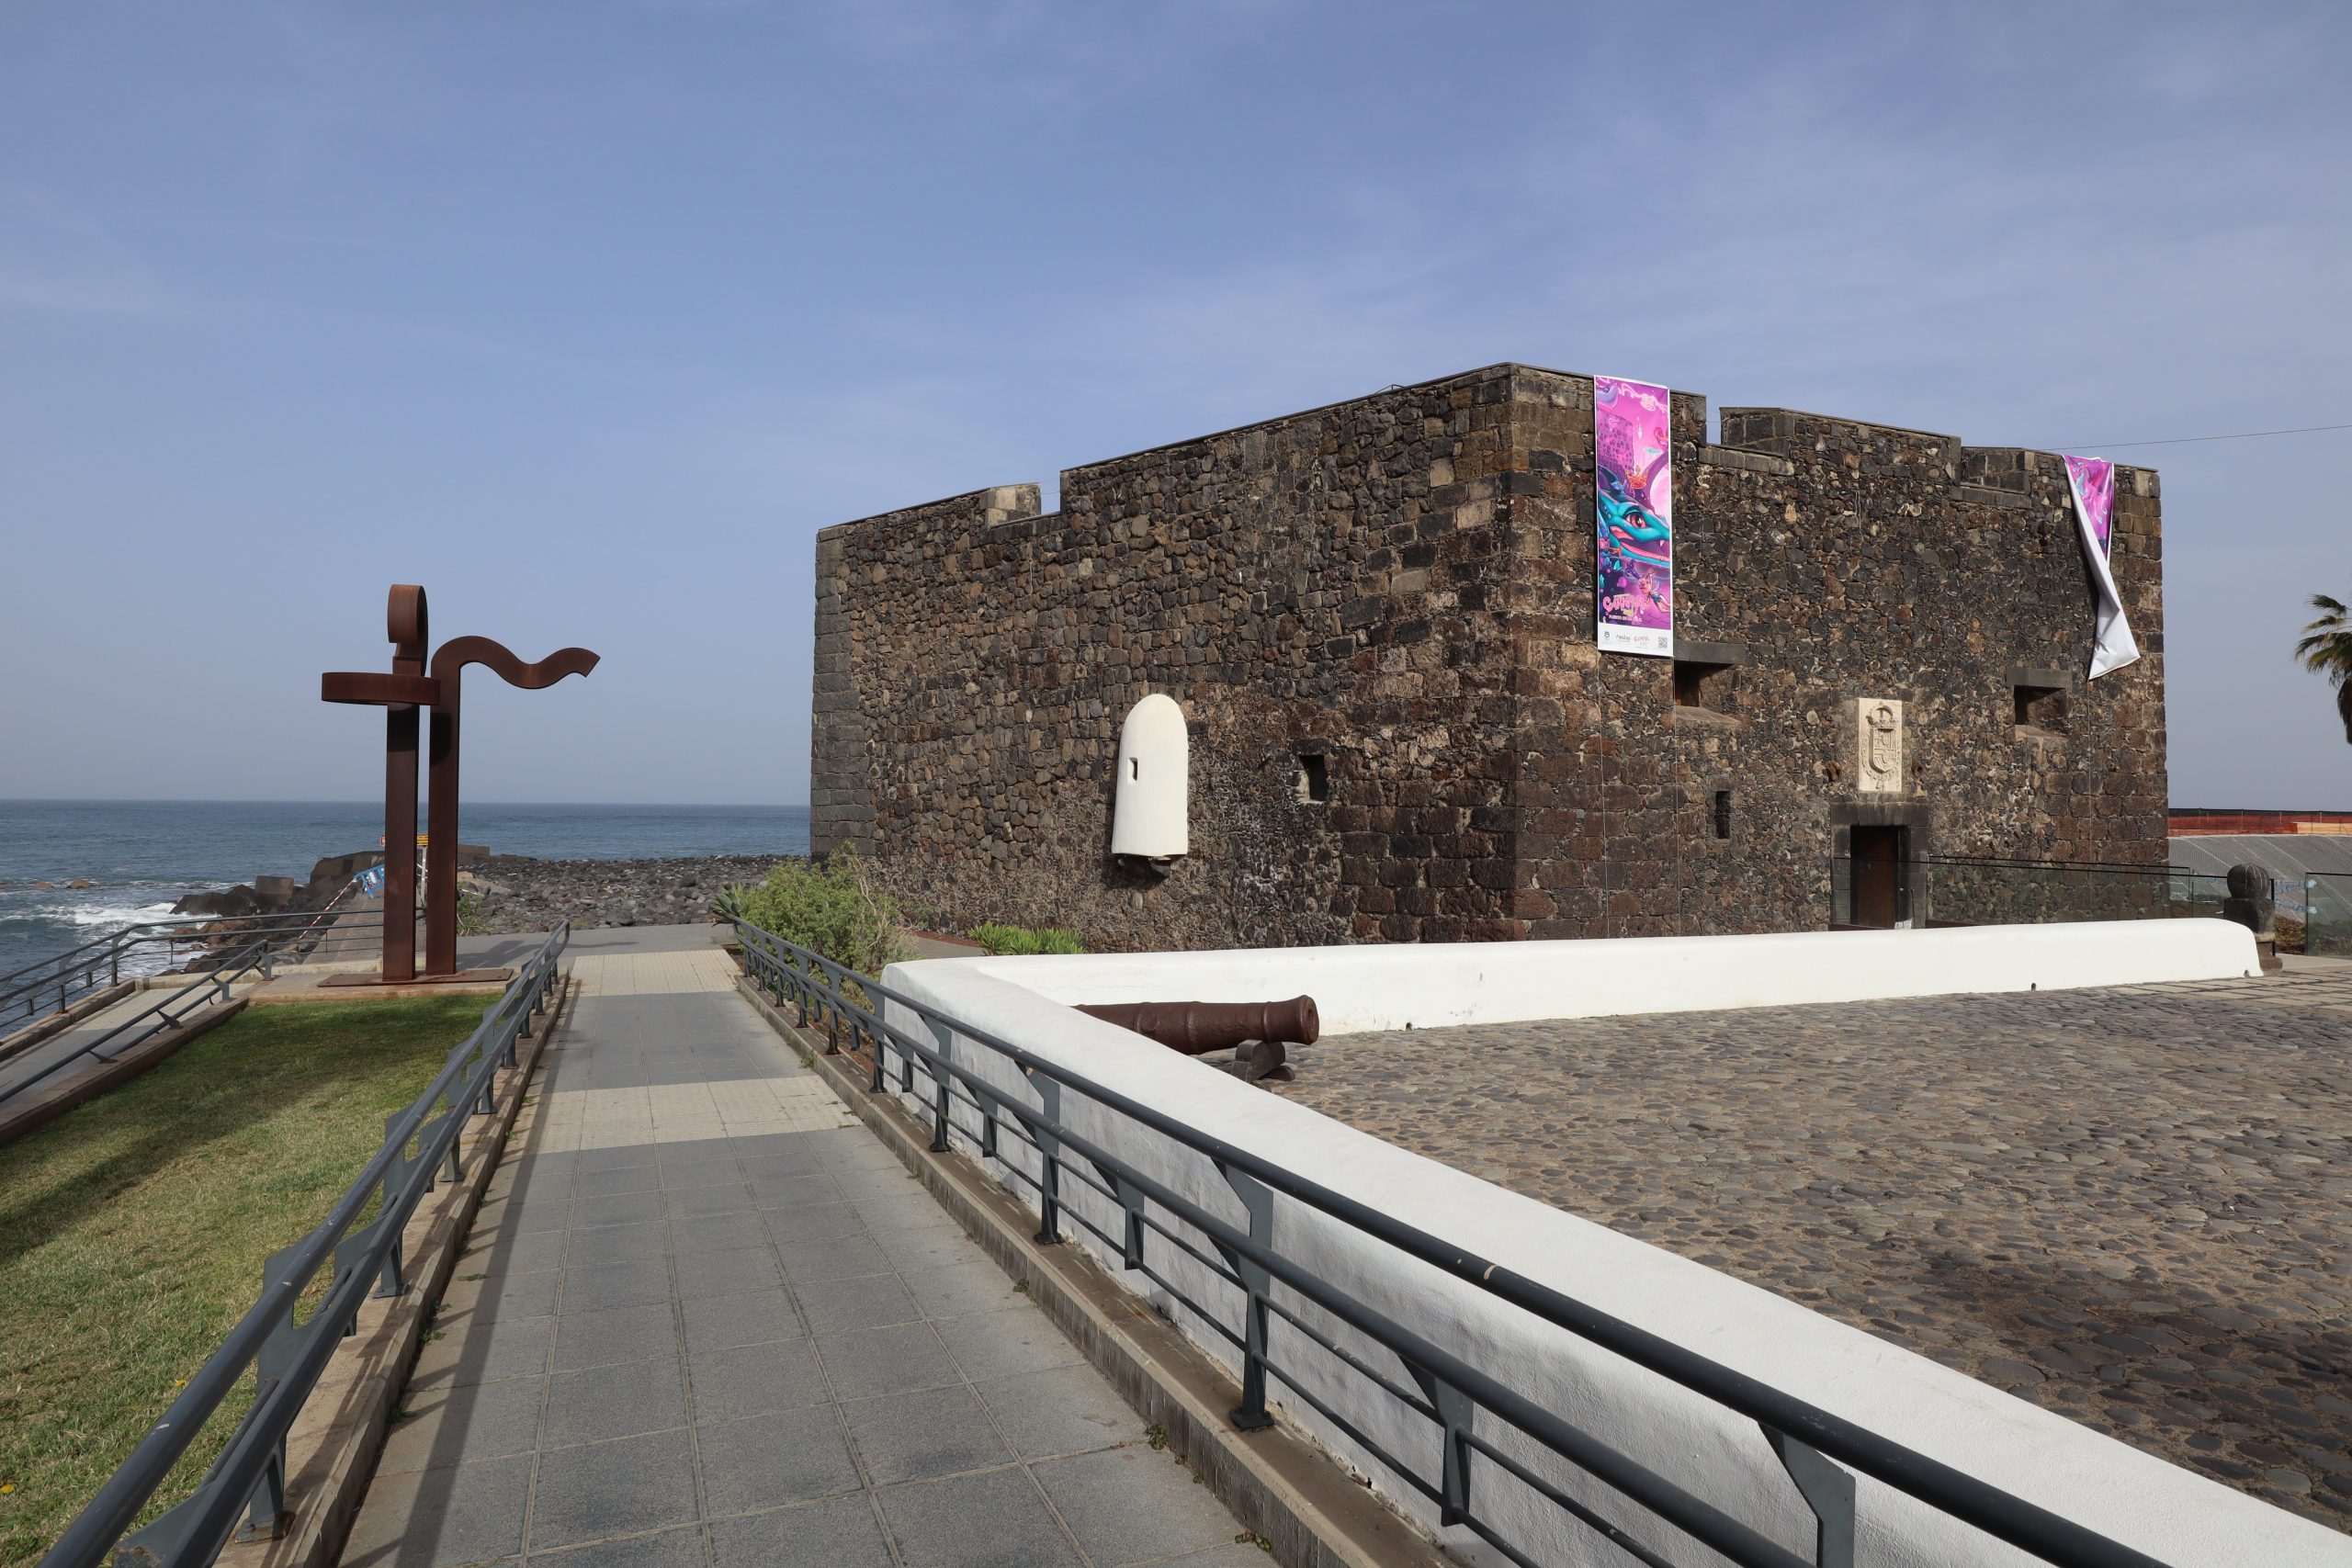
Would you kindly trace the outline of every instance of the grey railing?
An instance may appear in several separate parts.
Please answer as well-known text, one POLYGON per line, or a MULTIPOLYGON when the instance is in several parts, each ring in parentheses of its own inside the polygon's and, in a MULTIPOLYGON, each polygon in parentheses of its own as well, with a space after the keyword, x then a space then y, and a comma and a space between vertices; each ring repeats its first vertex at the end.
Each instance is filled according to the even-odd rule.
POLYGON ((287 1436, 342 1339, 354 1333, 361 1301, 407 1292, 400 1237, 418 1204, 440 1179, 462 1177, 460 1134, 469 1117, 493 1113, 495 1074, 517 1064, 516 1043, 534 1016, 544 1013, 570 931, 568 923, 549 935, 414 1102, 388 1120, 383 1144, 325 1219, 303 1239, 272 1256, 264 1266, 262 1295, 43 1559, 40 1568, 93 1568, 111 1557, 119 1568, 198 1568, 212 1562, 233 1534, 241 1540, 274 1540, 288 1524, 285 1495, 287 1436), (254 1403, 191 1495, 132 1534, 126 1533, 249 1367, 255 1380, 254 1403), (295 1310, 324 1267, 324 1293, 308 1317, 298 1323, 295 1310))
POLYGON ((112 930, 68 950, 0 976, 0 1032, 64 1010, 87 995, 119 983, 123 979, 170 968, 185 955, 198 961, 248 946, 253 939, 266 936, 283 951, 307 951, 337 924, 380 922, 380 915, 335 912, 356 884, 346 884, 322 909, 230 917, 192 917, 138 922, 112 930))
POLYGON ((817 1022, 867 1071, 870 1090, 914 1096, 921 1077, 935 1153, 957 1147, 1029 1191, 1040 1214, 1038 1243, 1058 1244, 1065 1222, 1082 1229, 1227 1342, 1242 1364, 1241 1400, 1229 1417, 1242 1430, 1269 1426, 1268 1382, 1278 1382, 1436 1506, 1442 1524, 1465 1527, 1514 1562, 1534 1567, 1533 1543, 1511 1540, 1479 1476, 1491 1466, 1645 1565, 1668 1568, 1670 1562, 1616 1518, 1566 1492, 1475 1426, 1481 1410, 1618 1497, 1618 1506, 1662 1522, 1744 1568, 1852 1568, 1857 1471, 1996 1539, 2063 1568, 2164 1568, 2157 1560, 1325 1187, 1257 1154, 1227 1143, 808 949, 740 921, 736 926, 749 975, 773 999, 794 1006, 802 1027, 817 1022), (1606 1432, 1588 1431, 1320 1276, 1273 1235, 1272 1194, 1280 1193, 1391 1249, 1690 1390, 1757 1424, 1817 1523, 1813 1554, 1800 1555, 1612 1447, 1606 1432), (1063 1108, 1072 1096, 1092 1102, 1206 1158, 1235 1190, 1250 1218, 1246 1230, 1204 1209, 1120 1152, 1074 1129, 1063 1108), (1277 1358, 1270 1330, 1275 1320, 1329 1359, 1321 1374, 1360 1380, 1433 1427, 1439 1463, 1417 1463, 1385 1447, 1316 1392, 1317 1373, 1277 1358), (1017 1066, 1038 1103, 1024 1103, 880 1014, 887 1001, 1017 1066), (1375 1368, 1275 1295, 1277 1283, 1396 1359, 1397 1373, 1375 1368), (1235 1294, 1222 1312, 1192 1299, 1165 1268, 1174 1254, 1207 1270, 1235 1294), (1072 1183, 1122 1215, 1114 1235, 1064 1201, 1072 1183), (1035 1156, 1035 1174, 1005 1155, 1014 1142, 1035 1156))
POLYGON ((335 916, 321 910, 300 918, 312 924, 225 933, 218 938, 228 946, 209 955, 213 961, 175 988, 160 989, 156 999, 96 1032, 68 1035, 68 1044, 33 1072, 12 1077, 0 1090, 0 1110, 88 1058, 107 1061, 187 1021, 195 1013, 231 998, 235 985, 258 972, 266 979, 288 955, 300 955, 306 939, 342 920, 380 923, 380 915, 335 916))
MULTIPOLYGON (((2039 923, 2216 916, 2227 893, 2226 877, 2171 866, 1946 855, 1908 858, 1895 863, 1901 907, 1894 918, 1915 926, 2039 923)), ((1884 864, 1839 855, 1833 863, 1833 921, 1857 924, 1858 866, 1884 864)))

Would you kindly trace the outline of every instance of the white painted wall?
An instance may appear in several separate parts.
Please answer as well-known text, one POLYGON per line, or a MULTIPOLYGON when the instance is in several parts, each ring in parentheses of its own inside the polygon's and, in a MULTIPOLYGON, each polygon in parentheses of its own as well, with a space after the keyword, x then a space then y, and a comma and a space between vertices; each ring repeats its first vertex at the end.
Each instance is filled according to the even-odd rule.
MULTIPOLYGON (((2223 976, 2252 965, 2250 936, 2217 921, 2135 922, 2129 932, 2076 927, 1602 942, 1428 946, 935 961, 892 966, 886 983, 1223 1140, 1254 1150, 1341 1192, 2175 1564, 2352 1565, 2352 1540, 2208 1481, 1759 1289, 1390 1145, 1069 1009, 1063 1001, 1317 996, 1329 1031, 1601 1012, 1597 998, 1668 997, 1679 1008, 2223 976)), ((1279 1196, 1273 1234, 1283 1251, 1778 1540, 1810 1554, 1812 1517, 1752 1424, 1279 1196)), ((1860 1561, 1873 1568, 2024 1563, 2032 1561, 1866 1479, 1860 1483, 1860 1561)), ((1378 1440, 1437 1473, 1434 1428, 1277 1324, 1275 1359, 1306 1370, 1317 1394, 1378 1440)), ((1180 1145, 1065 1091, 1066 1122, 1238 1226, 1243 1208, 1210 1164, 1180 1145)), ((1573 1521, 1476 1461, 1478 1506, 1552 1563, 1619 1561, 1573 1521)), ((1434 1509, 1277 1382, 1272 1395, 1286 1417, 1366 1473, 1387 1498, 1434 1530, 1434 1509)), ((1533 1466, 1681 1564, 1720 1560, 1528 1448, 1533 1466)), ((1152 1235, 1151 1259, 1228 1330, 1239 1327, 1238 1293, 1152 1235)), ((967 1039, 930 1030, 956 1057, 1027 1105, 1039 1102, 1035 1083, 967 1039)), ((1136 1275, 1128 1277, 1208 1352, 1238 1368, 1232 1344, 1136 1275)), ((1118 1237, 1116 1205, 1067 1182, 1071 1212, 1118 1237)), ((1118 1272, 1118 1251, 1066 1220, 1064 1233, 1118 1272)), ((1495 1559, 1459 1528, 1441 1533, 1471 1562, 1495 1559)), ((1333 1335, 1373 1365, 1394 1363, 1351 1333, 1333 1335)), ((1009 1165, 1035 1174, 1035 1153, 1006 1137, 1009 1165)), ((918 1077, 914 1108, 927 1111, 929 1085, 918 1077)), ((894 1003, 891 1021, 906 1028, 917 1016, 894 1003)))
POLYGON ((2259 970, 2251 931, 2215 919, 1894 931, 1510 942, 1427 943, 982 959, 982 969, 1065 1003, 1164 1000, 1260 1000, 1311 993, 1318 1003, 1325 1035, 1401 1028, 1869 1000, 1939 994, 2020 991, 2240 976, 2259 970))

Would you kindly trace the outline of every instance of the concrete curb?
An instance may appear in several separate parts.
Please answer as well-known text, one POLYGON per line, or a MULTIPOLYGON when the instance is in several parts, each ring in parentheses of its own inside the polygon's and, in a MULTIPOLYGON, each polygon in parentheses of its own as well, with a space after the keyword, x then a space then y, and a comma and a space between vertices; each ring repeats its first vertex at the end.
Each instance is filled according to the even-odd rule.
POLYGON ((809 1054, 816 1070, 862 1121, 1102 1373, 1146 1422, 1164 1428, 1170 1445, 1242 1524, 1272 1543, 1272 1560, 1285 1568, 1433 1568, 1453 1561, 1310 1440, 1283 1424, 1250 1434, 1233 1429, 1227 1415, 1239 1401, 1239 1388, 1227 1373, 1075 1246, 1040 1247, 1033 1239, 1036 1217, 959 1151, 943 1156, 928 1152, 930 1129, 892 1098, 872 1096, 842 1055, 827 1056, 824 1035, 797 1027, 744 976, 737 987, 791 1047, 809 1054))
POLYGON ((214 1005, 188 1022, 165 1031, 106 1061, 104 1066, 66 1078, 60 1084, 10 1103, 5 1113, 0 1113, 0 1145, 14 1141, 163 1062, 184 1045, 243 1010, 248 1002, 243 998, 214 1005))
POLYGON ((540 1027, 518 1041, 516 1068, 501 1070, 494 1081, 498 1110, 460 1136, 462 1179, 439 1185, 421 1201, 401 1235, 410 1289, 394 1300, 368 1299, 358 1314, 357 1332, 341 1344, 287 1438, 287 1495, 292 1521, 286 1534, 270 1541, 228 1544, 216 1562, 224 1568, 326 1568, 338 1560, 375 1470, 396 1400, 406 1385, 431 1309, 438 1303, 455 1269, 477 1208, 519 1118, 528 1085, 546 1044, 561 1023, 571 987, 560 980, 540 1027))

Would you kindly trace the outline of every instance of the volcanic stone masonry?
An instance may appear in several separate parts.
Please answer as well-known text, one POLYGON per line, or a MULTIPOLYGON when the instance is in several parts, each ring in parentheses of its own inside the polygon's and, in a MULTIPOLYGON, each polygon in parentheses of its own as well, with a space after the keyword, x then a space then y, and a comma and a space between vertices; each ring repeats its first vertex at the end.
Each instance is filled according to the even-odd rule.
POLYGON ((1593 392, 1590 378, 1505 364, 1063 472, 1060 512, 1041 515, 1036 485, 1002 486, 828 528, 818 536, 811 823, 817 853, 850 843, 930 920, 1068 924, 1106 948, 1819 930, 1847 917, 1832 870, 1863 830, 1901 829, 1903 853, 2162 865, 2166 799, 2158 479, 2154 470, 2118 468, 2112 570, 2145 657, 2087 682, 2096 597, 2058 457, 1788 410, 1725 409, 1712 446, 1702 396, 1673 393, 1677 658, 1600 654, 1593 645, 1593 392), (1191 731, 1191 853, 1163 867, 1114 861, 1108 852, 1119 725, 1132 703, 1156 690, 1178 699, 1191 731), (1901 775, 1865 778, 1871 724, 1895 726, 1901 775))

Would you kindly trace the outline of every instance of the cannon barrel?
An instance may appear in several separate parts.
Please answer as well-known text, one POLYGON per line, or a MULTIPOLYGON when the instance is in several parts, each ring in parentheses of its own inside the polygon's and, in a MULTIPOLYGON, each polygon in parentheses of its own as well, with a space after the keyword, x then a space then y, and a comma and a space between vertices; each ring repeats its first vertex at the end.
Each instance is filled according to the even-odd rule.
POLYGON ((1302 996, 1288 1000, 1258 1003, 1160 1002, 1080 1005, 1080 1011, 1141 1034, 1189 1055, 1198 1055, 1255 1041, 1313 1043, 1319 1035, 1319 1015, 1313 998, 1302 996))

